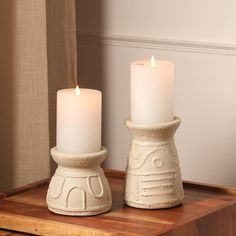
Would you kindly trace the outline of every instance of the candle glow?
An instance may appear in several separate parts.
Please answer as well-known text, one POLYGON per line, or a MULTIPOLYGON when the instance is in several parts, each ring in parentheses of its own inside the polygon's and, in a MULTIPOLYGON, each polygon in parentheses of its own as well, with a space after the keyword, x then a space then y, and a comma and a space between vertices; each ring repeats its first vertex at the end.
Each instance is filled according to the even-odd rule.
POLYGON ((75 91, 76 95, 80 95, 80 90, 78 85, 77 84, 75 91))
POLYGON ((156 66, 155 57, 153 55, 151 58, 151 67, 155 67, 156 66))

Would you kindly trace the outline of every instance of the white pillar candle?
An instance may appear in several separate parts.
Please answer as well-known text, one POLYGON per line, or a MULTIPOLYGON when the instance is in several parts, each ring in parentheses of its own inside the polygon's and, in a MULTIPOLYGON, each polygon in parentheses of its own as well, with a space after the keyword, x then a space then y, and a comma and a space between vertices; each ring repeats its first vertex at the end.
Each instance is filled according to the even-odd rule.
POLYGON ((171 61, 155 60, 153 56, 152 59, 148 60, 134 61, 131 65, 131 107, 131 121, 135 123, 146 124, 151 124, 168 122, 174 119, 174 115, 173 100, 174 92, 174 65, 171 61))
POLYGON ((79 89, 78 87, 75 89, 65 89, 57 91, 57 125, 56 146, 58 151, 65 153, 72 153, 76 154, 89 153, 96 152, 101 150, 101 99, 101 92, 97 90, 87 89, 79 89))

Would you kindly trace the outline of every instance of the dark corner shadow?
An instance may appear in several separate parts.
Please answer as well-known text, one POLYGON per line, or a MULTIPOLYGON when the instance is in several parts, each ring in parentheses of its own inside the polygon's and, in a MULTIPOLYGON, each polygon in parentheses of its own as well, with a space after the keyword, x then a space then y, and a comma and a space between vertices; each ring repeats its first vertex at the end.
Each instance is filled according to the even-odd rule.
MULTIPOLYGON (((55 79, 54 72, 55 68, 53 66, 53 53, 54 47, 53 40, 51 40, 51 39, 55 33, 54 30, 53 9, 54 11, 53 6, 55 1, 46 1, 46 20, 47 42, 47 52, 48 74, 48 99, 49 129, 49 145, 51 149, 54 145, 55 147, 56 139, 55 141, 56 135, 56 129, 55 116, 54 118, 56 111, 56 94, 57 88, 55 85, 55 79)), ((50 157, 50 153, 49 152, 50 164, 50 172, 52 175, 56 167, 56 165, 50 157)))
POLYGON ((0 60, 0 112, 1 110, 0 117, 0 191, 5 191, 11 188, 14 184, 13 179, 14 181, 14 85, 15 81, 14 72, 14 68, 13 64, 14 60, 14 24, 14 9, 12 1, 6 0, 1 0, 0 15, 0 53, 1 51, 0 60))
POLYGON ((76 15, 77 37, 77 80, 80 87, 86 88, 97 89, 103 92, 102 98, 103 102, 102 113, 103 118, 102 121, 103 125, 102 126, 104 130, 105 124, 105 112, 104 100, 107 99, 104 90, 104 76, 105 58, 104 47, 101 39, 102 38, 98 36, 103 33, 104 29, 103 20, 103 0, 75 0, 76 4, 76 15))
POLYGON ((102 0, 75 0, 76 8, 76 15, 77 49, 77 80, 80 87, 96 89, 103 90, 103 74, 104 58, 102 46, 100 39, 97 35, 98 35, 103 31, 102 24, 102 18, 103 14, 102 9, 102 0))
MULTIPOLYGON (((46 9, 47 47, 48 73, 48 93, 49 115, 49 122, 50 144, 50 149, 56 145, 56 102, 57 90, 65 88, 74 87, 75 85, 73 75, 73 69, 74 65, 70 64, 68 67, 68 62, 69 58, 68 53, 68 45, 67 39, 70 38, 66 35, 68 31, 66 24, 70 15, 70 7, 74 7, 71 1, 65 0, 57 1, 59 0, 51 0, 46 2, 46 9)), ((53 174, 57 165, 50 157, 50 166, 51 174, 53 174)))

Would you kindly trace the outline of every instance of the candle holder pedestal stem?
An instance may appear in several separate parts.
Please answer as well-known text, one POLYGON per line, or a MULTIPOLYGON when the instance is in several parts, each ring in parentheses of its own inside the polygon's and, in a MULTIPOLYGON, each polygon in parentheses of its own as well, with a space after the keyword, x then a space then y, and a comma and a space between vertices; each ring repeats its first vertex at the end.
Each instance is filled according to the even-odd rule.
POLYGON ((79 154, 66 154, 57 151, 56 146, 50 150, 52 157, 56 163, 57 161, 58 167, 54 175, 51 180, 47 194, 47 204, 49 210, 55 213, 64 215, 83 216, 95 215, 109 211, 112 203, 110 187, 102 169, 100 165, 104 160, 107 154, 107 148, 102 147, 101 151, 95 153, 79 154))
POLYGON ((125 120, 125 124, 132 134, 133 138, 128 160, 126 172, 126 178, 124 200, 127 205, 138 208, 151 209, 157 209, 174 207, 182 203, 184 196, 179 163, 173 135, 181 122, 180 118, 175 117, 173 121, 167 123, 153 124, 155 125, 136 124, 127 119, 125 120))

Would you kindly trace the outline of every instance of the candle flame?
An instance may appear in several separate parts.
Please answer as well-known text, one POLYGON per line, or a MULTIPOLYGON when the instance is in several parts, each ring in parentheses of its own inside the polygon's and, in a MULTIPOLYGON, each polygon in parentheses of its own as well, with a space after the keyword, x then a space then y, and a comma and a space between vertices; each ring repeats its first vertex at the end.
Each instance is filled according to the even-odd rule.
POLYGON ((151 58, 151 67, 155 67, 156 65, 155 57, 153 55, 151 58))
POLYGON ((76 95, 80 95, 80 90, 78 85, 77 84, 75 91, 76 95))

